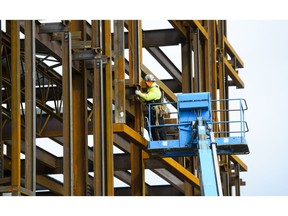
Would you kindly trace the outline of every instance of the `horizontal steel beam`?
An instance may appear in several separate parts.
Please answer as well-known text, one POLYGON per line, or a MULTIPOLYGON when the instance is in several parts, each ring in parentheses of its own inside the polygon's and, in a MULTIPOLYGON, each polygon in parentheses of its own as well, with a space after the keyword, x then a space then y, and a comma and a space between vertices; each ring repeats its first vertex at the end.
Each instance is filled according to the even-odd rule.
POLYGON ((70 31, 70 28, 69 23, 57 22, 53 23, 41 23, 40 26, 39 30, 39 34, 45 33, 49 33, 60 32, 70 31))

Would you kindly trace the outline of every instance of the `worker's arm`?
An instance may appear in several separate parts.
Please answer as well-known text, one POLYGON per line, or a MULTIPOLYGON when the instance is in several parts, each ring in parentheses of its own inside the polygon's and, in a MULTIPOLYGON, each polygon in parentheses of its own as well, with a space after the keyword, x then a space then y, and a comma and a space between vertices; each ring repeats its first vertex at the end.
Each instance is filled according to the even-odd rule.
POLYGON ((156 87, 152 88, 150 88, 147 93, 142 93, 141 91, 138 95, 138 96, 146 101, 152 101, 150 100, 160 99, 161 97, 161 91, 158 91, 160 90, 156 87))

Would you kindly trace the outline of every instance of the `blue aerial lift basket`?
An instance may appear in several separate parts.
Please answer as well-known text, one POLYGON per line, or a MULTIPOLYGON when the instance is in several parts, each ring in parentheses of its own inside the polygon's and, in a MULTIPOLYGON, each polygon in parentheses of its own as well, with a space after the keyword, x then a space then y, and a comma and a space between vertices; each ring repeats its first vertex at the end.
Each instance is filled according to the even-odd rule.
MULTIPOLYGON (((152 140, 151 133, 151 128, 156 127, 160 127, 160 125, 153 125, 149 124, 150 121, 148 117, 148 124, 147 128, 150 139, 148 143, 147 149, 152 156, 155 155, 162 157, 193 156, 198 154, 199 143, 198 142, 198 131, 197 126, 199 123, 199 119, 203 120, 208 134, 211 132, 213 125, 217 125, 221 129, 225 123, 230 128, 237 124, 237 130, 233 130, 227 131, 223 130, 219 132, 213 132, 215 135, 215 142, 217 145, 217 154, 233 154, 237 155, 242 154, 249 154, 249 150, 245 136, 245 133, 248 132, 248 128, 247 124, 244 120, 244 112, 247 108, 246 101, 243 99, 237 99, 217 100, 211 101, 210 94, 209 92, 201 92, 199 93, 183 93, 177 94, 177 100, 176 105, 177 111, 176 113, 178 122, 175 124, 165 124, 164 126, 168 131, 168 128, 175 128, 175 133, 170 139, 164 140, 152 140), (236 121, 216 122, 212 121, 212 111, 217 116, 219 112, 238 112, 240 118, 236 121), (227 102, 235 101, 235 103, 239 103, 239 107, 228 110, 211 110, 211 103, 227 102), (175 139, 176 136, 179 139, 175 139)), ((173 105, 173 103, 165 103, 169 104, 173 105)))
MULTIPOLYGON (((247 124, 244 120, 244 112, 247 108, 246 102, 242 99, 233 99, 233 101, 240 101, 239 109, 223 110, 211 110, 211 103, 212 103, 209 92, 202 92, 200 93, 186 93, 178 94, 176 103, 177 111, 176 113, 178 122, 175 124, 165 124, 164 127, 174 128, 176 132, 171 139, 165 140, 152 140, 151 131, 152 128, 163 127, 163 125, 151 125, 149 117, 147 123, 147 128, 150 139, 148 142, 147 150, 151 156, 160 157, 198 156, 200 185, 201 189, 201 195, 210 196, 222 196, 222 189, 217 155, 222 154, 249 154, 249 149, 245 138, 245 134, 248 130, 247 124), (213 117, 217 117, 222 112, 228 112, 236 111, 240 113, 240 119, 236 121, 213 122, 212 117, 212 111, 213 113, 213 117), (232 131, 231 128, 234 123, 239 124, 239 129, 232 131), (213 132, 213 127, 219 129, 213 132), (229 136, 234 133, 238 136, 229 136)), ((231 100, 215 100, 216 108, 221 103, 226 103, 231 100)), ((148 104, 151 105, 160 105, 159 104, 148 104)), ((150 111, 150 106, 148 110, 150 111)))

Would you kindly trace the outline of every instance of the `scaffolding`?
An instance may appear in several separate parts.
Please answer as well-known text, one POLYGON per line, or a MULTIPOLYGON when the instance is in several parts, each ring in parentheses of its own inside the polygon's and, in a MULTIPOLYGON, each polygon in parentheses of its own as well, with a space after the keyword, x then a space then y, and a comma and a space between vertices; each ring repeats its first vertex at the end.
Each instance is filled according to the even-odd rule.
MULTIPOLYGON (((146 151, 147 142, 144 131, 143 105, 134 94, 136 83, 144 89, 143 78, 146 74, 154 74, 166 100, 172 103, 176 101, 176 94, 182 92, 210 92, 212 100, 222 101, 213 105, 212 109, 229 110, 229 87, 244 88, 244 84, 237 71, 245 66, 227 39, 227 25, 225 20, 165 20, 171 28, 146 30, 142 29, 143 20, 62 20, 55 22, 32 20, 1 20, 0 45, 1 49, 0 68, 0 82, 1 86, 0 99, 0 126, 1 130, 0 137, 0 194, 18 196, 138 196, 200 196, 200 187, 198 172, 197 156, 166 158, 154 158, 146 151), (150 54, 165 70, 170 78, 161 78, 156 72, 143 63, 143 51, 150 54), (161 48, 175 45, 180 49, 181 67, 179 69, 161 48), (163 180, 166 184, 154 185, 147 178, 147 171, 163 180), (124 186, 117 186, 116 181, 122 182, 124 186)), ((247 165, 236 155, 224 155, 218 155, 223 196, 240 196, 240 186, 246 186, 239 173, 247 171, 247 165)), ((212 116, 218 122, 229 122, 229 112, 225 111, 212 116)), ((216 133, 229 132, 229 124, 225 124, 215 128, 216 133)), ((176 120, 172 116, 164 120, 168 123, 172 123, 176 120)))

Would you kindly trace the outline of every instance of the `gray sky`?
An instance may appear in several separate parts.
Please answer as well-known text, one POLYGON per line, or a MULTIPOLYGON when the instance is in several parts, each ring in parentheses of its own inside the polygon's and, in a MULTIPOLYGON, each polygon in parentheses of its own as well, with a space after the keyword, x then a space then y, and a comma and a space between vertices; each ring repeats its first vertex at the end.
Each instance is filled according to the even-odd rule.
POLYGON ((240 77, 245 81, 245 87, 243 90, 237 89, 235 95, 246 99, 249 108, 246 112, 246 118, 250 131, 246 134, 251 154, 241 157, 248 166, 248 172, 241 174, 246 182, 246 186, 242 188, 242 195, 288 196, 288 156, 287 158, 288 147, 287 142, 285 138, 288 133, 288 128, 287 99, 286 95, 287 91, 288 71, 287 65, 288 55, 288 20, 258 20, 253 20, 237 21, 228 21, 228 39, 238 54, 244 62, 244 68, 239 71, 240 77))

